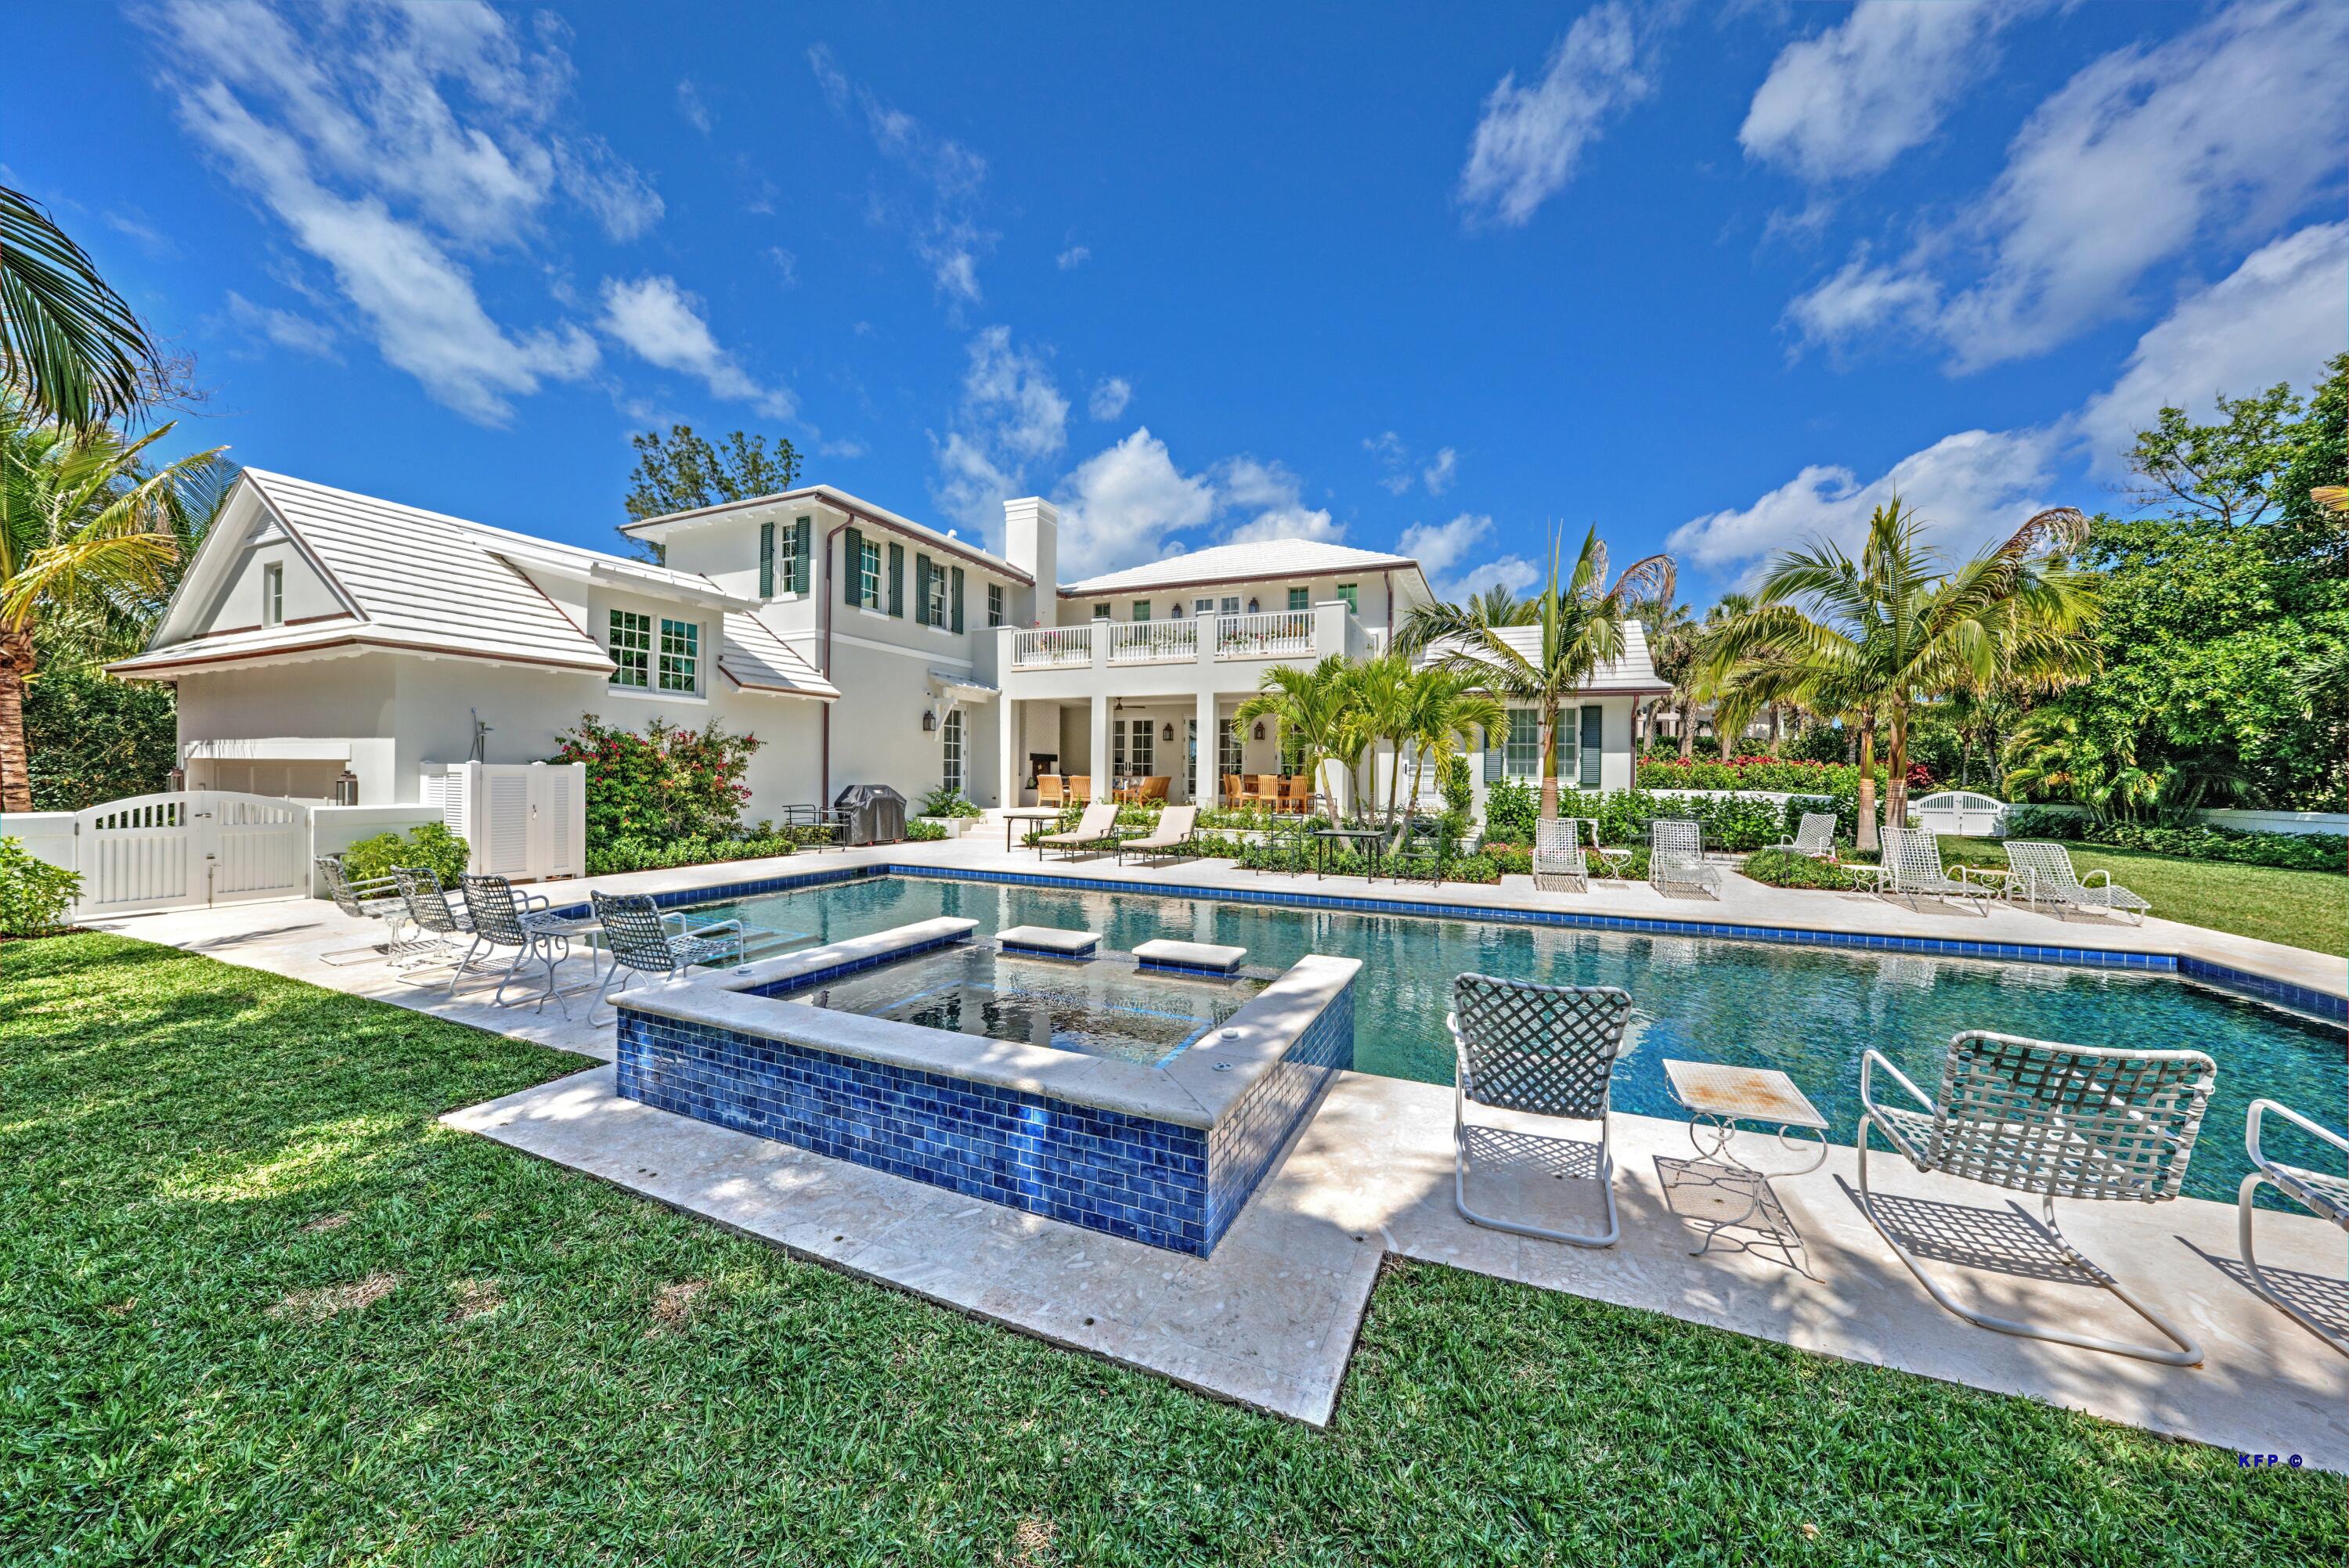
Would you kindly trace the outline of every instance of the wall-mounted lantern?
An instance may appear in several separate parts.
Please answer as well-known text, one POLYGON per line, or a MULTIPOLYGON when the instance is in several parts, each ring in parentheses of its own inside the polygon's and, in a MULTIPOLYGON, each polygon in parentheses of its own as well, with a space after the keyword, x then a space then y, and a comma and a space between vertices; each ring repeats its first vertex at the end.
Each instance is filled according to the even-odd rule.
POLYGON ((934 708, 926 708, 922 719, 922 727, 925 733, 935 733, 938 727, 938 717, 934 708))
POLYGON ((166 789, 168 792, 175 793, 185 792, 187 786, 187 775, 184 767, 173 767, 167 775, 166 789))
POLYGON ((355 806, 359 804, 359 780, 353 771, 347 768, 338 773, 333 783, 333 802, 339 806, 355 806))
POLYGON ((1257 741, 1263 741, 1266 738, 1266 727, 1264 722, 1260 719, 1255 723, 1253 730, 1253 738, 1257 741))
POLYGON ((1161 739, 1164 742, 1171 743, 1174 738, 1174 727, 1170 721, 1164 725, 1161 739))

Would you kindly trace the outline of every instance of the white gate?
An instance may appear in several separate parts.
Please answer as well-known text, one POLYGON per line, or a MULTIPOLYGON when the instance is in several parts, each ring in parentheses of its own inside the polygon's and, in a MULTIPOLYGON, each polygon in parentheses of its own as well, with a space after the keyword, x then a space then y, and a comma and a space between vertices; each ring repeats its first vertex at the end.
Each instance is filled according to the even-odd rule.
POLYGON ((308 809, 288 799, 207 790, 133 797, 86 810, 75 816, 75 867, 83 879, 77 917, 307 895, 308 809))

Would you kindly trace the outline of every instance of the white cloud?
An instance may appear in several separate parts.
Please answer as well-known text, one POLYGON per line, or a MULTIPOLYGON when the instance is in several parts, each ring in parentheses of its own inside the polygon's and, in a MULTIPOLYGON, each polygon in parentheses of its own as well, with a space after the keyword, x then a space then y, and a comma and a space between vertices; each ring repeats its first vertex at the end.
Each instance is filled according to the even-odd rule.
POLYGON ((1605 122, 1653 92, 1655 84, 1628 5, 1610 0, 1580 15, 1554 47, 1542 79, 1520 88, 1513 72, 1505 76, 1485 100, 1461 179, 1459 198, 1473 216, 1492 218, 1509 225, 1525 224, 1542 203, 1570 181, 1584 149, 1600 135, 1605 122))
POLYGON ((932 490, 938 506, 963 525, 990 537, 1002 529, 1001 501, 1024 493, 1030 467, 1056 458, 1065 447, 1069 405, 1041 356, 1014 346, 1009 327, 999 325, 982 329, 967 344, 968 360, 954 424, 936 451, 940 476, 932 490))
POLYGON ((611 239, 623 242, 637 238, 657 223, 665 213, 665 203, 645 176, 612 153, 601 137, 586 136, 555 142, 553 147, 558 184, 572 200, 593 216, 611 239))
POLYGON ((1092 418, 1099 422, 1117 419, 1129 405, 1132 395, 1132 386, 1123 377, 1110 377, 1098 381, 1092 388, 1088 400, 1088 408, 1092 418))
POLYGON ((1495 524, 1488 514, 1463 512, 1444 522, 1414 524, 1403 531, 1396 545, 1396 552, 1418 561, 1438 599, 1456 603, 1497 583, 1517 593, 1541 580, 1541 568, 1515 554, 1482 558, 1495 524))
POLYGON ((776 268, 784 287, 795 286, 798 281, 796 273, 796 256, 792 251, 780 246, 769 246, 763 253, 767 260, 776 268))
POLYGON ((1409 468, 1411 458, 1409 449, 1393 430, 1388 430, 1362 441, 1363 449, 1371 454, 1383 471, 1382 476, 1376 481, 1392 494, 1400 496, 1412 487, 1413 479, 1409 468))
POLYGON ((1948 347, 1953 370, 1967 371, 2042 353, 2133 307, 2135 293, 2150 270, 2212 240, 2240 245, 2263 240, 2338 181, 2349 113, 2332 68, 2349 48, 2349 8, 2328 0, 2244 0, 2159 47, 2125 46, 2093 61, 2035 110, 2011 145, 2003 171, 1981 198, 1896 268, 1851 267, 1790 307, 1789 317, 1809 341, 1837 341, 1886 327, 1921 326, 1948 347))
POLYGON ((713 121, 709 109, 696 84, 688 78, 679 80, 676 88, 678 111, 688 123, 705 137, 711 133, 713 121))
POLYGON ((1302 481, 1281 463, 1244 456, 1226 460, 1216 472, 1216 510, 1248 513, 1224 531, 1224 542, 1239 543, 1280 539, 1303 539, 1329 542, 1341 542, 1346 529, 1325 509, 1309 507, 1302 499, 1302 481))
POLYGON ((2086 401, 2075 424, 2095 469, 2110 476, 2125 471, 2123 455, 2163 406, 2183 407, 2199 418, 2215 417, 2215 395, 2243 396, 2285 381, 2303 389, 2318 378, 2330 356, 2349 347, 2349 222, 2312 225, 2261 248, 2223 281, 2181 302, 2169 316, 2142 335, 2114 386, 2086 401))
POLYGON ((1421 478, 1430 496, 1440 495, 1451 486, 1456 476, 1456 454, 1454 449, 1446 447, 1439 450, 1433 460, 1421 470, 1421 478))
POLYGON ((1060 253, 1056 257, 1056 263, 1060 269, 1065 271, 1071 270, 1084 263, 1090 257, 1089 247, 1077 243, 1060 253))
POLYGON ((750 403, 769 418, 788 418, 795 412, 793 399, 784 389, 762 387, 719 345, 705 318, 701 300, 680 288, 673 278, 662 274, 626 282, 608 278, 603 281, 601 328, 650 365, 698 377, 715 397, 750 403))
POLYGON ((851 460, 864 457, 867 449, 864 444, 853 439, 841 438, 821 441, 817 447, 818 454, 823 457, 844 460, 851 460))
POLYGON ((1061 515, 1057 544, 1063 578, 1076 578, 1163 558, 1181 548, 1173 536, 1185 529, 1205 526, 1217 511, 1215 486, 1206 476, 1182 474, 1163 443, 1143 426, 1123 440, 1085 460, 1061 485, 1055 494, 1061 515))
POLYGON ((1982 4, 1866 0, 1837 25, 1783 49, 1752 102, 1738 138, 1751 158, 1785 167, 1814 181, 1874 174, 1889 166, 1900 153, 1931 137, 1955 101, 1994 65, 1996 34, 2027 8, 2020 0, 1988 0, 1982 4))
POLYGON ((280 308, 258 305, 233 290, 226 294, 224 325, 249 337, 256 336, 295 352, 317 357, 336 358, 336 332, 331 325, 280 308))
POLYGON ((874 222, 905 230, 917 257, 928 267, 934 284, 953 304, 977 304, 982 296, 977 271, 978 260, 992 250, 999 236, 977 222, 988 165, 983 157, 950 138, 936 135, 915 117, 887 104, 869 90, 853 86, 825 45, 811 46, 807 57, 823 93, 837 113, 860 110, 866 129, 884 155, 908 171, 920 188, 926 211, 914 216, 900 214, 876 197, 872 210, 874 222))
POLYGON ((180 254, 178 244, 136 205, 127 205, 109 211, 104 215, 106 224, 134 241, 144 253, 156 260, 172 260, 180 254))

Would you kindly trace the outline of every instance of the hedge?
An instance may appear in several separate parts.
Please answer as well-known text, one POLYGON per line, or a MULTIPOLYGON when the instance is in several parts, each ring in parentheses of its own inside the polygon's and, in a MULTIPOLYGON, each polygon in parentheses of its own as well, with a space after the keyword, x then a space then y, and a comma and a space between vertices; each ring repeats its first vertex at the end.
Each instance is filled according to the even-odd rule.
MULTIPOLYGON (((1828 794, 1846 789, 1856 794, 1860 770, 1854 765, 1749 756, 1729 761, 1644 761, 1638 766, 1636 782, 1644 789, 1757 790, 1828 794)), ((1874 770, 1880 785, 1888 775, 1880 764, 1874 770)))
POLYGON ((655 869, 666 869, 791 854, 796 847, 795 836, 787 832, 738 839, 680 838, 659 841, 620 837, 586 852, 586 873, 593 876, 655 869))
MULTIPOLYGON (((1728 796, 1661 797, 1643 790, 1561 794, 1559 816, 1597 820, 1602 843, 1643 845, 1651 821, 1659 819, 1695 820, 1702 825, 1708 848, 1737 852, 1759 850, 1792 834, 1804 811, 1831 809, 1837 813, 1841 834, 1847 839, 1857 830, 1856 780, 1847 795, 1794 796, 1784 803, 1753 797, 1728 796)), ((1533 816, 1511 811, 1506 814, 1488 811, 1486 842, 1530 846, 1533 816)))
POLYGON ((1745 877, 1770 886, 1847 891, 1873 886, 1872 869, 1856 872, 1852 867, 1831 864, 1795 851, 1772 848, 1751 854, 1739 870, 1745 877))
POLYGON ((80 876, 34 856, 15 837, 0 837, 0 937, 30 937, 62 931, 70 907, 82 888, 80 876))
POLYGON ((2170 827, 2095 818, 2088 815, 2020 805, 2009 811, 2007 837, 2090 843, 2182 858, 2339 873, 2349 872, 2349 837, 2238 830, 2208 824, 2170 827))

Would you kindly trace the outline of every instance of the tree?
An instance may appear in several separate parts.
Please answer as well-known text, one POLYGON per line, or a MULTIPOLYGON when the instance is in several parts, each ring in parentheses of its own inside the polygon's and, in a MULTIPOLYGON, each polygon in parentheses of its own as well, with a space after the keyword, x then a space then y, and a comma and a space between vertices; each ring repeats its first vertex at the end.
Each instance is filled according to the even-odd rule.
POLYGON ((1938 552, 1925 545, 1921 520, 1897 499, 1875 511, 1857 561, 1830 541, 1778 555, 1751 609, 1708 638, 1706 663, 1716 678, 1743 679, 1749 693, 1765 699, 1783 694, 1858 722, 1860 740, 1860 848, 1876 847, 1872 762, 1878 727, 1889 738, 1886 820, 1906 820, 1909 727, 1918 704, 1963 689, 1986 689, 2002 678, 2050 690, 2094 673, 2095 645, 2085 634, 2095 622, 2098 599, 2090 577, 2068 567, 2060 552, 2085 536, 2086 521, 2072 509, 2054 509, 2033 517, 2005 541, 1945 573, 1938 552))
POLYGON ((1561 581, 1561 542, 1553 537, 1547 584, 1534 601, 1529 620, 1501 624, 1487 618, 1481 604, 1429 607, 1427 645, 1438 667, 1452 670, 1502 701, 1514 700, 1537 709, 1541 761, 1540 815, 1555 820, 1557 802, 1556 744, 1560 710, 1585 687, 1599 663, 1619 656, 1623 645, 1622 624, 1645 600, 1670 600, 1674 569, 1669 556, 1651 555, 1632 564, 1609 586, 1607 552, 1594 528, 1588 531, 1571 569, 1561 581))
POLYGON ((632 522, 790 490, 800 471, 801 459, 788 438, 776 437, 771 452, 765 437, 733 431, 721 447, 714 446, 687 425, 674 424, 666 438, 657 431, 642 432, 629 438, 637 458, 624 506, 632 522))
POLYGON ((1236 722, 1244 726, 1262 717, 1273 718, 1286 740, 1293 740, 1303 749, 1308 779, 1319 785, 1322 762, 1333 757, 1350 765, 1360 757, 1364 743, 1351 699, 1350 668, 1344 655, 1332 654, 1309 668, 1287 665, 1272 666, 1261 676, 1259 690, 1237 708, 1236 722))
POLYGON ((134 629, 150 625, 161 609, 184 540, 199 531, 193 509, 217 498, 212 473, 220 449, 195 454, 158 469, 145 469, 141 454, 173 428, 168 423, 136 441, 125 442, 109 426, 62 428, 31 422, 21 408, 0 402, 0 812, 33 810, 23 696, 45 646, 63 642, 96 652, 126 651, 134 629))
POLYGON ((1645 631, 1652 665, 1661 679, 1672 688, 1670 696, 1661 700, 1675 715, 1682 761, 1692 758, 1693 732, 1692 698, 1690 688, 1694 665, 1694 624, 1688 605, 1671 603, 1669 595, 1640 606, 1638 616, 1645 631))
MULTIPOLYGON (((1454 670, 1430 666, 1413 673, 1408 688, 1409 718, 1404 737, 1414 751, 1413 785, 1409 798, 1416 804, 1422 795, 1427 769, 1433 763, 1441 779, 1465 744, 1478 732, 1494 733, 1506 722, 1506 708, 1475 680, 1454 670)), ((1399 774, 1402 758, 1398 749, 1396 768, 1399 774)))
POLYGON ((126 302, 102 279, 90 257, 57 227, 43 208, 16 190, 0 186, 0 378, 36 421, 52 421, 75 429, 91 429, 131 416, 170 376, 162 354, 126 302))

